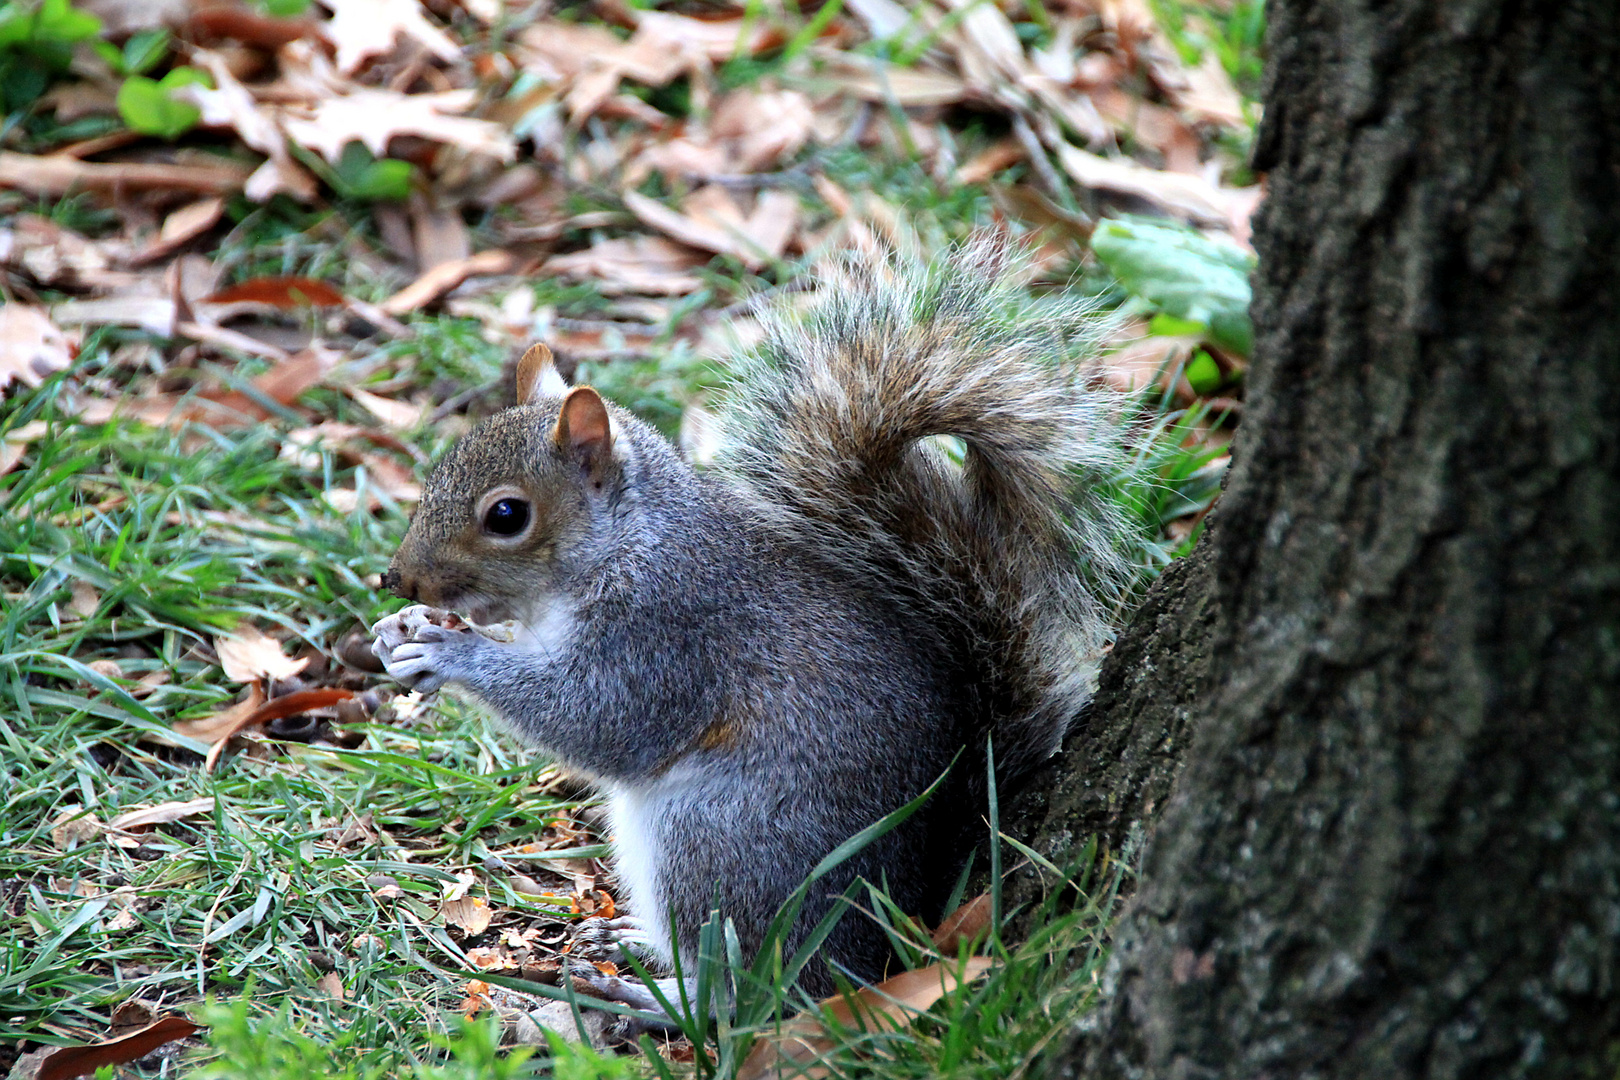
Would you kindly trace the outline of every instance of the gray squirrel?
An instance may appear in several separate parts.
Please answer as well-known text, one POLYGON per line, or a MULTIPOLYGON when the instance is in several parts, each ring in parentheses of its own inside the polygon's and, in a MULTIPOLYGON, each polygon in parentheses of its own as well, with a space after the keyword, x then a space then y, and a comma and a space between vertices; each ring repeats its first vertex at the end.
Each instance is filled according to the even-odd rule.
MULTIPOLYGON (((1017 258, 1004 241, 973 243, 932 264, 898 258, 849 264, 808 318, 773 315, 762 343, 732 365, 733 381, 715 410, 719 444, 713 466, 698 472, 654 429, 585 386, 567 387, 541 345, 519 364, 518 403, 465 435, 436 466, 384 583, 413 604, 376 624, 374 650, 394 678, 423 693, 451 683, 473 693, 514 729, 606 793, 621 896, 636 921, 621 932, 659 963, 694 970, 699 931, 713 908, 732 921, 745 954, 753 955, 779 906, 828 852, 946 777, 916 814, 816 883, 784 948, 786 956, 857 878, 883 886, 902 911, 936 922, 984 819, 986 736, 993 738, 998 788, 1004 793, 1053 752, 1089 694, 1086 674, 1110 638, 1109 612, 1130 572, 1120 542, 1127 528, 1104 488, 1127 468, 1119 394, 1093 386, 1084 363, 1101 327, 1088 303, 1065 295, 1032 300, 1016 281, 1017 258)), ((800 978, 807 993, 830 993, 834 968, 859 981, 879 981, 893 958, 884 931, 870 916, 847 913, 800 978)))

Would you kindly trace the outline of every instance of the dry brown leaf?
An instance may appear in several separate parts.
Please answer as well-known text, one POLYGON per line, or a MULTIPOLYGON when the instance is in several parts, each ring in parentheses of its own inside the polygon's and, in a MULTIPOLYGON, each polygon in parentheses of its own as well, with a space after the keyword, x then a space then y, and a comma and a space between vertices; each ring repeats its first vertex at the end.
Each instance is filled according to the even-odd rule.
POLYGON ((169 296, 131 294, 84 300, 72 300, 53 305, 50 316, 61 325, 96 326, 107 325, 136 327, 162 337, 174 336, 176 304, 169 296))
POLYGON ((932 935, 933 947, 948 957, 956 955, 964 942, 971 945, 988 930, 993 911, 990 893, 983 893, 964 903, 946 917, 932 935))
POLYGON ((378 395, 357 387, 350 386, 345 388, 353 399, 386 426, 395 430, 407 432, 421 426, 425 412, 421 406, 378 395))
POLYGON ((646 224, 698 249, 734 256, 756 271, 782 255, 796 228, 799 198, 790 191, 774 190, 760 194, 754 212, 745 217, 731 192, 718 184, 697 188, 682 201, 682 212, 673 211, 654 200, 630 190, 622 195, 627 208, 646 224))
POLYGON ((328 997, 339 1002, 343 1001, 347 995, 341 976, 333 970, 322 975, 316 982, 316 988, 328 997))
POLYGON ((259 683, 255 681, 250 685, 247 697, 220 711, 201 718, 175 721, 172 725, 173 730, 179 735, 211 745, 221 742, 246 725, 247 719, 266 701, 259 683))
POLYGON ((58 850, 66 851, 100 837, 107 827, 94 814, 85 812, 82 807, 75 805, 63 810, 50 825, 52 842, 58 850))
POLYGON ((1246 121, 1242 100, 1214 49, 1208 49, 1199 66, 1187 72, 1187 88, 1173 96, 1178 106, 1196 121, 1232 127, 1244 127, 1246 121))
POLYGON ((141 1030, 95 1044, 63 1047, 55 1050, 44 1058, 37 1074, 37 1080, 61 1080, 93 1074, 103 1066, 123 1064, 139 1060, 167 1043, 190 1036, 200 1030, 197 1025, 182 1017, 170 1015, 141 1030))
POLYGON ((86 667, 108 679, 121 679, 125 676, 122 667, 114 660, 110 658, 104 658, 90 662, 86 667))
POLYGON ((445 62, 454 62, 461 58, 461 50, 453 40, 425 17, 419 0, 325 0, 325 5, 333 11, 333 17, 320 28, 337 49, 336 64, 344 73, 354 73, 368 58, 393 52, 397 37, 405 36, 445 62))
POLYGON ((410 94, 371 88, 355 88, 346 94, 322 99, 299 115, 286 114, 281 123, 288 137, 337 164, 347 143, 358 140, 378 158, 386 157, 388 144, 395 135, 412 135, 454 145, 465 152, 487 154, 505 163, 514 160, 516 146, 507 129, 490 121, 455 115, 469 110, 477 101, 477 91, 472 89, 410 94))
POLYGON ((884 104, 892 100, 903 108, 955 104, 969 97, 969 88, 961 77, 941 72, 917 68, 903 68, 874 61, 858 60, 846 54, 829 50, 814 50, 823 62, 822 77, 843 93, 870 102, 884 104))
POLYGON ((91 115, 117 115, 116 88, 90 82, 72 81, 58 83, 38 99, 38 107, 43 110, 54 110, 57 123, 64 124, 91 115))
POLYGON ((309 657, 292 658, 285 655, 279 642, 250 625, 244 625, 233 632, 231 636, 215 638, 215 647, 226 678, 232 681, 246 683, 262 679, 283 680, 301 672, 309 663, 309 657))
POLYGON ((443 264, 432 269, 379 305, 382 311, 391 316, 398 316, 417 310, 438 299, 474 276, 510 273, 517 267, 518 259, 511 253, 497 249, 478 253, 456 262, 443 264))
POLYGON ((86 619, 94 616, 99 609, 101 597, 99 591, 88 582, 81 579, 73 581, 70 586, 70 599, 66 607, 71 614, 80 619, 86 619))
POLYGON ((659 172, 672 179, 719 176, 735 171, 736 161, 730 149, 707 138, 684 136, 651 145, 631 159, 625 168, 624 187, 635 188, 652 172, 659 172))
POLYGON ((132 831, 212 812, 216 804, 215 797, 203 797, 198 799, 164 803, 149 807, 139 807, 118 815, 108 823, 107 828, 116 831, 132 831))
POLYGON ((728 192, 718 186, 699 190, 713 193, 707 198, 708 205, 702 208, 703 219, 672 210, 655 200, 634 191, 626 191, 623 195, 624 205, 644 223, 688 245, 711 252, 744 255, 749 248, 736 234, 736 227, 742 223, 742 216, 728 192), (722 222, 728 218, 732 228, 727 228, 722 222), (721 203, 728 205, 722 210, 721 203))
MULTIPOLYGON (((952 962, 909 971, 849 995, 839 995, 820 1001, 820 1012, 845 1028, 878 1031, 895 1028, 909 1022, 958 985, 977 978, 996 964, 993 959, 973 956, 963 964, 952 962)), ((837 1044, 817 1014, 805 1013, 784 1022, 776 1033, 759 1038, 737 1072, 737 1080, 763 1080, 776 1077, 817 1077, 831 1075, 826 1068, 813 1063, 837 1044)))
POLYGON ((37 156, 0 151, 0 188, 14 188, 32 194, 59 197, 78 190, 150 190, 202 194, 229 194, 241 190, 249 174, 247 170, 228 164, 179 164, 132 162, 93 163, 60 156, 37 156))
POLYGON ((1004 170, 1025 159, 1025 150, 1015 139, 1002 139, 988 147, 963 164, 956 172, 954 182, 963 185, 983 183, 1004 170))
POLYGON ((12 219, 7 228, 0 230, 0 263, 24 272, 40 284, 65 288, 120 289, 140 281, 142 276, 110 268, 112 263, 125 257, 126 247, 117 240, 90 240, 40 215, 22 214, 12 219))
POLYGON ((561 275, 576 279, 594 279, 605 294, 640 293, 655 295, 683 295, 696 291, 703 283, 690 271, 705 264, 708 259, 689 248, 659 237, 643 236, 598 241, 586 250, 552 258, 542 265, 541 272, 561 275))
POLYGON ((47 434, 49 429, 45 421, 33 421, 5 432, 0 438, 0 475, 4 475, 14 469, 26 453, 30 445, 47 434))
POLYGON ((354 691, 335 688, 298 691, 265 701, 256 681, 247 698, 220 713, 195 721, 181 721, 173 724, 175 732, 212 744, 205 758, 205 773, 213 771, 232 737, 246 728, 321 708, 327 708, 354 697, 354 691))
POLYGON ((244 194, 256 201, 263 201, 280 191, 306 203, 314 198, 317 190, 315 178, 292 158, 282 130, 273 114, 260 106, 251 93, 234 77, 224 56, 208 50, 196 50, 191 62, 208 71, 214 80, 214 89, 198 84, 181 88, 176 95, 198 106, 202 113, 200 121, 203 125, 229 127, 251 148, 267 155, 267 160, 243 183, 244 194))
POLYGON ((158 260, 172 253, 185 244, 213 228, 223 216, 225 200, 217 196, 201 200, 177 210, 166 217, 156 236, 131 257, 131 264, 140 264, 158 260))
POLYGON ((730 18, 726 19, 700 19, 665 11, 645 10, 637 12, 637 27, 628 44, 635 51, 639 45, 666 53, 695 53, 712 62, 723 62, 737 55, 752 55, 781 43, 781 34, 765 19, 730 18))
POLYGON ((1160 171, 1129 161, 1105 158, 1064 142, 1058 148, 1059 160, 1071 177, 1083 186, 1111 191, 1144 199, 1175 216, 1208 225, 1229 226, 1237 202, 1246 196, 1237 189, 1219 188, 1200 177, 1160 171))
POLYGON ((457 899, 444 901, 440 906, 439 913, 448 924, 458 927, 469 937, 476 937, 488 929, 493 913, 487 902, 480 898, 468 896, 463 896, 457 899))
POLYGON ((260 304, 279 309, 293 309, 312 306, 323 307, 340 307, 346 305, 348 301, 344 294, 329 284, 314 279, 293 276, 289 277, 268 277, 249 279, 213 293, 206 297, 205 303, 212 305, 260 304))
POLYGON ((409 206, 409 212, 416 266, 419 272, 426 272, 446 264, 465 260, 471 253, 471 239, 458 207, 432 204, 418 192, 413 192, 409 206))
POLYGON ((1163 156, 1167 170, 1195 175, 1202 175, 1200 156, 1203 142, 1189 124, 1173 110, 1142 101, 1139 96, 1126 93, 1116 87, 1095 92, 1092 96, 1099 112, 1110 124, 1130 133, 1134 141, 1159 151, 1163 156))
MULTIPOLYGON (((1199 338, 1180 336, 1147 336, 1145 325, 1135 323, 1133 335, 1128 327, 1121 335, 1129 334, 1131 340, 1099 358, 1098 365, 1101 375, 1109 385, 1125 393, 1133 393, 1151 385, 1168 388, 1170 379, 1183 369, 1200 343, 1199 338)), ((1174 390, 1179 403, 1187 404, 1196 396, 1183 376, 1177 380, 1174 390)))
POLYGON ((39 386, 46 377, 67 369, 73 360, 73 350, 68 338, 42 309, 12 301, 0 307, 0 392, 15 380, 33 388, 39 386))
POLYGON ((734 161, 733 172, 752 172, 767 168, 798 153, 808 140, 814 128, 814 115, 808 96, 793 90, 769 92, 739 90, 725 96, 717 105, 710 120, 709 130, 716 139, 726 140, 734 161))
MULTIPOLYGON (((191 39, 203 42, 228 40, 272 52, 300 39, 322 37, 321 26, 315 19, 268 16, 245 4, 205 1, 191 13, 187 25, 191 39)), ((182 9, 190 7, 195 0, 160 0, 160 2, 177 2, 182 9)))
POLYGON ((572 82, 593 66, 605 66, 605 58, 613 56, 625 43, 605 27, 589 24, 564 23, 553 20, 542 20, 523 29, 517 36, 527 71, 551 81, 572 82))

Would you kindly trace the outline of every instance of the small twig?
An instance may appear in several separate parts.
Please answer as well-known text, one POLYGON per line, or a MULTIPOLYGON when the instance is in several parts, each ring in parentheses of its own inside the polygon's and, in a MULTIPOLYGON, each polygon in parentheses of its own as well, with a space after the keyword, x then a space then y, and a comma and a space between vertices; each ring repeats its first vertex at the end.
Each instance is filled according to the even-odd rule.
POLYGON ((1013 133, 1023 148, 1037 179, 1050 198, 1061 205, 1064 201, 1065 189, 1039 139, 1022 114, 1014 112, 1011 118, 1013 133))
POLYGON ((428 415, 427 422, 429 426, 436 425, 476 397, 500 386, 501 380, 497 379, 464 390, 454 395, 438 406, 428 415))

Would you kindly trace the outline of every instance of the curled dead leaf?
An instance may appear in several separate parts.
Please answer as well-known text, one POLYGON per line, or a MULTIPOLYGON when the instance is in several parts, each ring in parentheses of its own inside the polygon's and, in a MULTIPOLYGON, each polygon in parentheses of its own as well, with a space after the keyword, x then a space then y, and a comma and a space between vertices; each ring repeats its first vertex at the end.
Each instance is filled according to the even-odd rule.
POLYGON ((823 1016, 840 1027, 874 1031, 896 1028, 910 1021, 956 987, 977 978, 996 964, 992 959, 973 956, 960 965, 954 961, 905 972, 849 995, 832 996, 820 1002, 817 1011, 804 1013, 784 1022, 776 1032, 760 1037, 738 1070, 736 1080, 764 1080, 768 1078, 826 1076, 830 1072, 813 1063, 838 1043, 828 1032, 823 1016))
POLYGON ((243 625, 229 636, 215 639, 215 648, 226 677, 235 682, 251 682, 261 679, 282 680, 298 673, 308 666, 309 658, 290 658, 283 653, 281 644, 251 625, 243 625))
POLYGON ((129 832, 159 824, 169 823, 200 814, 212 813, 217 803, 215 797, 203 797, 186 801, 168 802, 149 807, 140 807, 122 813, 108 823, 107 828, 111 830, 129 832))
POLYGON ((41 308, 13 302, 0 305, 0 391, 15 380, 32 387, 40 385, 44 378, 68 368, 73 358, 72 348, 67 337, 41 308))
POLYGON ((971 946, 988 931, 992 912, 992 901, 989 893, 983 893, 963 904, 944 919, 932 935, 933 944, 938 951, 947 956, 955 956, 964 942, 971 946))
POLYGON ((511 273, 517 266, 517 257, 508 252, 496 249, 477 253, 466 258, 436 266, 379 305, 382 311, 391 316, 403 315, 421 308, 445 295, 473 276, 511 273))
POLYGON ((124 1064, 141 1059, 162 1045, 194 1034, 201 1028, 183 1017, 169 1016, 139 1030, 114 1039, 92 1044, 59 1048, 43 1059, 36 1080, 63 1080, 92 1074, 104 1066, 124 1064))

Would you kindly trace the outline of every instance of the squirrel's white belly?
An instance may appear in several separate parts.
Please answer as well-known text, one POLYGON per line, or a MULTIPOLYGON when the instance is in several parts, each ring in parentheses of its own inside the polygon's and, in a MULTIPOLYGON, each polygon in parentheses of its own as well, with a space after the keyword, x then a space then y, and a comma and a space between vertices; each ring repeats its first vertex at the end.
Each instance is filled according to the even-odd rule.
POLYGON ((642 923, 658 957, 667 964, 672 963, 669 912, 661 876, 666 857, 660 828, 674 802, 691 789, 693 779, 666 774, 654 783, 639 789, 613 788, 610 795, 609 813, 613 831, 614 867, 618 878, 620 897, 631 914, 642 923))

